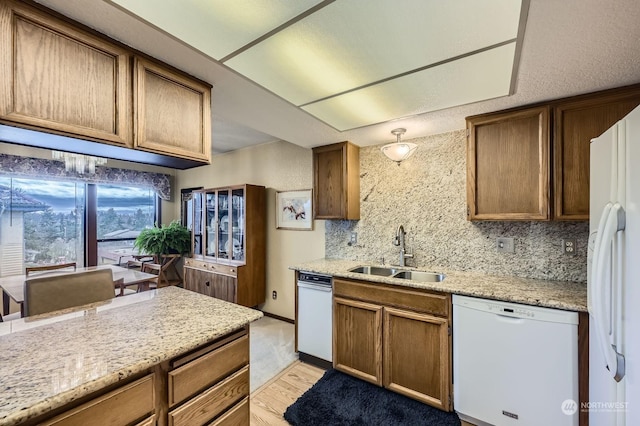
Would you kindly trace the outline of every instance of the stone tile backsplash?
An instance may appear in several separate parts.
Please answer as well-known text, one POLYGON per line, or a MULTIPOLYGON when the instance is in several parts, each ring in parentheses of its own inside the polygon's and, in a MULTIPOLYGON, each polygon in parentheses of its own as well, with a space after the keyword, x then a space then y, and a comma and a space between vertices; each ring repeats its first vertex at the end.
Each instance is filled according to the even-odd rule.
POLYGON ((410 140, 419 146, 413 157, 399 165, 387 159, 380 151, 379 146, 360 148, 361 184, 361 219, 357 221, 326 221, 326 257, 380 263, 383 256, 386 264, 397 264, 399 260, 399 249, 393 242, 397 227, 402 224, 407 234, 407 251, 413 252, 415 257, 407 260, 408 265, 427 268, 482 272, 499 275, 510 275, 531 278, 586 282, 586 270, 588 222, 470 222, 466 220, 466 130, 410 140), (514 237, 515 253, 497 253, 496 237, 514 237), (575 256, 563 255, 561 246, 563 237, 577 239, 577 251, 575 256), (349 245, 351 231, 359 233, 357 244, 349 245))

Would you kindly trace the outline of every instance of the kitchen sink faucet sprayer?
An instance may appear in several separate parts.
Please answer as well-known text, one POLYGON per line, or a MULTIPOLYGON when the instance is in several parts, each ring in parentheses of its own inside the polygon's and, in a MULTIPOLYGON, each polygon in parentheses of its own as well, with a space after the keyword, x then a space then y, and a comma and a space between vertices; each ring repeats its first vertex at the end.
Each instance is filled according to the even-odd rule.
POLYGON ((405 245, 405 239, 406 233, 403 227, 403 225, 399 225, 398 229, 397 229, 394 241, 394 245, 400 246, 399 262, 399 266, 406 266, 406 259, 415 257, 413 253, 407 253, 405 245))

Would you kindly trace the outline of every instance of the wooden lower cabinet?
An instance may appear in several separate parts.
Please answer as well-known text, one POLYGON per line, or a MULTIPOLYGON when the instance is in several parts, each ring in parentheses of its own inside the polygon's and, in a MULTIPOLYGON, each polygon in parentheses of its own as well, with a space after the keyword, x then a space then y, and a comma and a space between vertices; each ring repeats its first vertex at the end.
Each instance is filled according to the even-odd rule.
POLYGON ((334 341, 333 348, 334 368, 382 387, 382 307, 378 305, 336 297, 334 301, 334 341))
POLYGON ((450 384, 451 380, 448 323, 447 318, 439 318, 431 315, 390 308, 384 308, 384 367, 383 386, 389 389, 446 411, 450 411, 450 384))
POLYGON ((249 342, 248 329, 243 329, 171 362, 171 369, 168 373, 168 426, 198 426, 212 423, 222 425, 249 425, 249 406, 245 410, 239 407, 249 396, 249 342))
MULTIPOLYGON (((100 419, 101 424, 126 425, 138 424, 140 420, 154 411, 155 402, 154 385, 154 375, 150 374, 140 379, 125 385, 76 407, 40 424, 44 426, 83 426, 95 423, 96 419, 100 419)), ((149 418, 141 423, 145 425, 149 418)))
POLYGON ((239 426, 246 425, 247 423, 246 419, 249 418, 250 410, 249 398, 247 397, 237 404, 226 413, 211 424, 213 426, 239 426))
POLYGON ((450 324, 451 320, 451 305, 450 294, 400 288, 395 286, 340 279, 334 278, 334 323, 333 368, 446 411, 451 411, 451 389, 452 385, 450 324))
POLYGON ((234 303, 238 303, 237 290, 237 277, 222 274, 200 269, 189 267, 184 267, 184 288, 193 291, 209 296, 234 303))
POLYGON ((184 354, 150 368, 149 374, 119 386, 115 385, 62 407, 47 415, 27 421, 24 425, 69 426, 103 425, 142 426, 195 426, 202 425, 249 426, 249 330, 247 326, 184 354))

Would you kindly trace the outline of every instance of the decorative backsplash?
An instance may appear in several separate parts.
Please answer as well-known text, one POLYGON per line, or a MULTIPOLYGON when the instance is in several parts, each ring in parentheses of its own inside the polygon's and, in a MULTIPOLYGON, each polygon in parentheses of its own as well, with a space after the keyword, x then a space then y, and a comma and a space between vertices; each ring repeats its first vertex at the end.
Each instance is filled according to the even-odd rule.
POLYGON ((511 275, 531 278, 586 282, 588 222, 470 222, 466 220, 466 165, 465 130, 410 140, 419 146, 413 156, 398 166, 381 154, 379 146, 360 148, 361 198, 361 219, 357 221, 326 221, 326 257, 380 263, 383 256, 386 264, 397 264, 399 260, 399 247, 392 245, 396 230, 401 223, 407 233, 406 239, 407 251, 414 253, 415 258, 406 260, 408 265, 437 270, 438 268, 462 271, 484 272, 497 275, 511 275), (514 237, 515 253, 497 253, 496 237, 514 237), (577 239, 576 256, 563 255, 561 246, 563 238, 577 239), (351 232, 357 232, 357 244, 349 245, 351 232))

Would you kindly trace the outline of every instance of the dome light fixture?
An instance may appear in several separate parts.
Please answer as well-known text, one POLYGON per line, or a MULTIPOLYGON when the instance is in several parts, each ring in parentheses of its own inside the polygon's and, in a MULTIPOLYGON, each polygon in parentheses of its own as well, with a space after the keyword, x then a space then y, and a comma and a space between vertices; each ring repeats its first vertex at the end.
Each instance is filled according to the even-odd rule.
POLYGON ((396 162, 399 166, 402 161, 403 161, 410 157, 413 154, 417 147, 415 143, 401 142, 401 136, 406 132, 406 128, 398 128, 391 131, 392 134, 396 135, 397 139, 396 142, 385 145, 381 148, 382 153, 391 160, 396 162))

